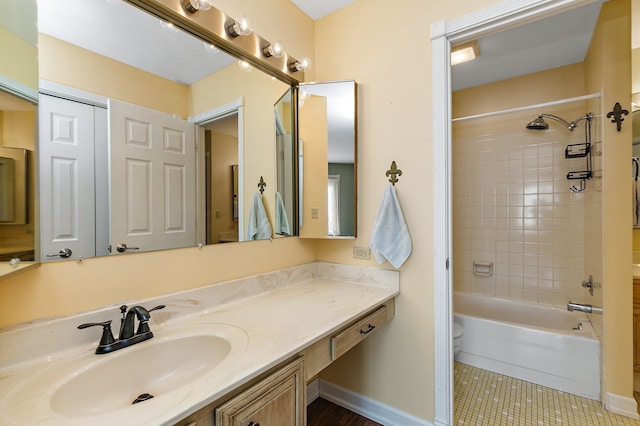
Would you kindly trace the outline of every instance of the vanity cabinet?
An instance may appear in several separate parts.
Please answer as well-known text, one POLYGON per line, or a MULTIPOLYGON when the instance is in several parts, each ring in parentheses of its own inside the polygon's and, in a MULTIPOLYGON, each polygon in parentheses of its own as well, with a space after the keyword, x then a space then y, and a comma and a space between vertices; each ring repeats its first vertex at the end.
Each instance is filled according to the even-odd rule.
POLYGON ((255 382, 234 395, 214 402, 176 424, 182 426, 306 426, 306 385, 335 360, 359 343, 373 334, 384 324, 395 316, 395 299, 390 299, 355 320, 350 322, 333 334, 325 337, 301 351, 295 359, 255 382))
POLYGON ((215 410, 216 426, 302 426, 306 424, 306 383, 304 379, 304 358, 301 357, 235 397, 215 410))
POLYGON ((304 370, 304 357, 301 356, 233 397, 225 402, 216 402, 204 408, 178 423, 178 426, 306 426, 306 384, 304 370))
POLYGON ((634 373, 640 373, 640 279, 634 279, 633 282, 633 345, 634 351, 633 350, 634 373))

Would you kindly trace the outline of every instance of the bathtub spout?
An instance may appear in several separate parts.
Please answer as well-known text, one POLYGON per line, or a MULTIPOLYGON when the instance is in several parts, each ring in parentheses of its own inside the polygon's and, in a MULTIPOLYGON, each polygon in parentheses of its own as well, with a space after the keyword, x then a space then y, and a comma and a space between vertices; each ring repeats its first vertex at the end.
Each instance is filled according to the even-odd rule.
POLYGON ((602 313, 602 308, 593 307, 592 305, 586 304, 582 304, 570 302, 567 305, 568 312, 569 311, 578 311, 588 313, 602 313))

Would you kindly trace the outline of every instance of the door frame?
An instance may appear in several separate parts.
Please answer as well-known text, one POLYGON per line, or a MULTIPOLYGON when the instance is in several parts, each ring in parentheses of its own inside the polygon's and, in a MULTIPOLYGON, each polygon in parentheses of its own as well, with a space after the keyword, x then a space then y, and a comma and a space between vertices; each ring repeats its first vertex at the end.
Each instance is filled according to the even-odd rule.
POLYGON ((507 0, 458 18, 438 22, 431 25, 432 56, 433 108, 433 194, 434 216, 433 228, 434 248, 434 347, 435 408, 434 425, 443 426, 453 424, 453 349, 452 326, 453 320, 452 297, 452 232, 451 175, 452 171, 451 154, 452 143, 451 134, 451 84, 450 61, 451 45, 475 39, 485 35, 578 7, 596 2, 600 0, 507 0))
POLYGON ((205 177, 204 127, 220 119, 233 115, 237 115, 238 151, 238 241, 244 241, 244 137, 244 97, 239 97, 228 103, 189 118, 188 121, 192 122, 197 126, 196 131, 196 162, 197 166, 196 171, 197 190, 196 201, 197 210, 196 215, 197 224, 196 229, 196 235, 203 245, 206 240, 206 226, 205 222, 206 218, 205 192, 206 188, 205 177))

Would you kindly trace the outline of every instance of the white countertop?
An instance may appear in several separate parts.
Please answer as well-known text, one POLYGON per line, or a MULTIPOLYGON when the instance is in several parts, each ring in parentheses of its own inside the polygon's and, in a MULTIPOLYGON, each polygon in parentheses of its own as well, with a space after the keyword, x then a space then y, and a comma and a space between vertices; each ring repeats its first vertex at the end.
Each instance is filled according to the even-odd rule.
MULTIPOLYGON (((168 305, 165 310, 153 312, 151 327, 155 338, 132 347, 141 347, 172 333, 177 329, 206 328, 208 324, 227 324, 245 332, 245 347, 231 354, 214 370, 215 374, 204 374, 190 384, 165 393, 143 403, 92 417, 68 417, 55 412, 48 404, 48 387, 38 383, 40 371, 49 370, 74 358, 93 359, 114 356, 131 348, 126 348, 113 354, 93 355, 98 340, 92 332, 90 341, 64 348, 59 346, 60 335, 86 336, 73 326, 87 321, 101 321, 118 318, 117 308, 111 307, 95 312, 43 323, 37 323, 0 332, 0 418, 3 424, 93 425, 100 424, 132 424, 147 425, 172 424, 225 395, 294 355, 317 341, 334 333, 341 328, 399 293, 397 272, 320 263, 275 273, 271 281, 265 278, 268 274, 210 287, 208 296, 200 289, 146 301, 142 305, 149 308, 158 302, 168 305), (17 386, 29 387, 28 399, 11 397, 17 386), (60 350, 47 354, 33 340, 39 334, 41 343, 60 350), (27 360, 19 354, 30 350, 37 353, 27 360), (216 300, 223 303, 202 303, 216 300)), ((122 389, 135 395, 141 393, 135 390, 122 389)))

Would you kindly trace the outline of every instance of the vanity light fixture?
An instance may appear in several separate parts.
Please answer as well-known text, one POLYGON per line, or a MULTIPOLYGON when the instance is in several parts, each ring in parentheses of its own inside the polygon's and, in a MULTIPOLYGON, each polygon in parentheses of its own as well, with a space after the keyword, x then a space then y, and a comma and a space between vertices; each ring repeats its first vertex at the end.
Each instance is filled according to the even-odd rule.
POLYGON ((281 58, 284 54, 285 50, 283 45, 280 41, 276 41, 276 42, 270 44, 263 48, 263 53, 265 57, 270 57, 281 58))
POLYGON ((291 72, 305 71, 306 70, 310 68, 311 64, 310 60, 309 59, 305 57, 300 60, 296 60, 293 62, 289 63, 288 67, 291 72))
POLYGON ((480 53, 477 41, 473 41, 469 42, 452 47, 451 54, 451 66, 472 60, 479 56, 480 53))
POLYGON ((251 34, 252 30, 251 24, 249 20, 245 17, 241 17, 226 28, 228 34, 231 38, 235 38, 241 36, 245 36, 251 34))
POLYGON ((210 0, 182 0, 181 4, 184 10, 190 13, 194 13, 200 10, 206 10, 211 9, 212 5, 210 0))

